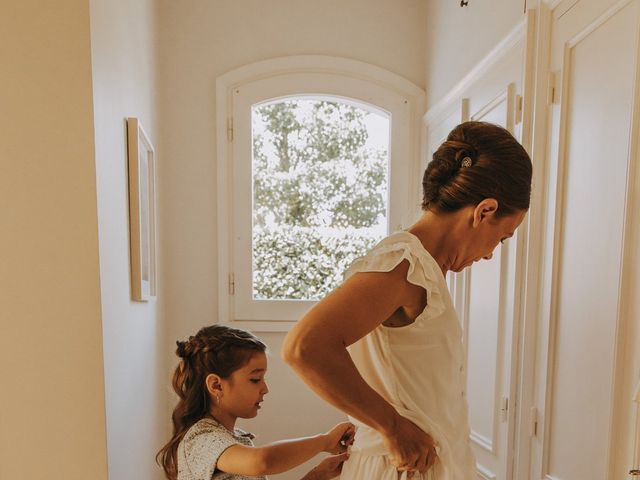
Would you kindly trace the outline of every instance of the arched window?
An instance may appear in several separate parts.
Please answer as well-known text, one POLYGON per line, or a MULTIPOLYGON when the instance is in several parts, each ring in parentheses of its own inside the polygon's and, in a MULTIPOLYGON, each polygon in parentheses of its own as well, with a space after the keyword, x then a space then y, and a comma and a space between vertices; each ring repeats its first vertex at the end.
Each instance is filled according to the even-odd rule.
POLYGON ((290 57, 244 67, 218 79, 218 210, 220 283, 219 296, 221 321, 240 322, 242 327, 260 330, 283 330, 303 315, 306 310, 340 283, 343 272, 355 258, 362 255, 391 231, 399 229, 412 220, 419 204, 419 179, 414 175, 420 168, 418 133, 423 93, 405 80, 367 64, 326 57, 290 57))

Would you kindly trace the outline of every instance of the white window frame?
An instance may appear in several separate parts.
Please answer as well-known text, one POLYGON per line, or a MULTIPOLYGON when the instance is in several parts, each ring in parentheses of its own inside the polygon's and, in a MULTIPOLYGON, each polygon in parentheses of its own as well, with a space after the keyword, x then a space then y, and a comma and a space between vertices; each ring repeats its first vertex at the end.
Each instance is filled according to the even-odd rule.
POLYGON ((219 77, 216 81, 218 242, 218 306, 219 322, 255 331, 287 331, 316 302, 299 300, 253 300, 252 287, 252 240, 251 236, 252 212, 251 175, 252 146, 251 141, 251 106, 257 103, 290 97, 330 98, 387 112, 391 117, 389 172, 389 231, 405 228, 416 219, 420 212, 421 140, 421 118, 424 111, 424 91, 407 80, 384 69, 358 61, 328 56, 292 56, 263 61, 242 67, 219 77))

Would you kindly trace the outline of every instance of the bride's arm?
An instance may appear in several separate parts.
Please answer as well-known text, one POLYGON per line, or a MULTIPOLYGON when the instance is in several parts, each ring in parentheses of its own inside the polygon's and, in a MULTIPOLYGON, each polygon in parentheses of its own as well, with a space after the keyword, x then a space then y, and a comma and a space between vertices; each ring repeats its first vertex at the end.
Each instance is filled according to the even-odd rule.
POLYGON ((383 437, 396 466, 418 466, 420 470, 426 470, 427 454, 433 443, 430 437, 411 422, 398 414, 391 405, 364 381, 355 366, 346 348, 369 333, 387 319, 400 307, 412 304, 419 295, 424 295, 424 289, 407 282, 408 261, 403 261, 391 272, 366 272, 356 273, 321 301, 304 316, 289 333, 285 339, 282 352, 284 359, 318 395, 339 409, 380 432, 383 437))

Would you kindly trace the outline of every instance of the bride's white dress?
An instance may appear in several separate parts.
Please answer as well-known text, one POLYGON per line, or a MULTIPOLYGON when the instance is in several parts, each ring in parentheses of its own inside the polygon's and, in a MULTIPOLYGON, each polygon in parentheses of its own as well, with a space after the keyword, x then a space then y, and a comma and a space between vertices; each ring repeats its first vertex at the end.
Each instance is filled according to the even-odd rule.
MULTIPOLYGON (((393 234, 382 241, 365 256, 356 260, 345 274, 345 278, 357 272, 369 272, 391 271, 405 259, 410 265, 406 279, 411 283, 423 287, 427 293, 427 306, 411 325, 397 328, 381 326, 349 347, 350 354, 363 379, 403 415, 433 437, 437 444, 438 458, 434 467, 426 474, 413 474, 411 480, 471 480, 476 478, 474 456, 469 443, 468 409, 465 393, 464 353, 462 341, 462 331, 450 297, 445 279, 438 264, 424 248, 418 238, 411 233, 403 231, 393 234)), ((380 435, 373 429, 351 418, 358 428, 351 455, 344 465, 341 480, 403 480, 407 475, 398 473, 390 462, 380 435)))

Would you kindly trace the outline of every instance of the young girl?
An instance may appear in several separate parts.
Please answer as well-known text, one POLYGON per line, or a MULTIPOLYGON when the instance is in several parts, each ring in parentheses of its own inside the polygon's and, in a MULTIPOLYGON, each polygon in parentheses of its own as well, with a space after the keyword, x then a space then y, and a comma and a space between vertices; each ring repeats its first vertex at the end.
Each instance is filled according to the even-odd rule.
POLYGON ((222 480, 265 479, 264 475, 281 473, 301 464, 323 451, 339 455, 327 458, 308 473, 302 480, 328 480, 339 475, 342 462, 347 458, 346 448, 353 442, 354 428, 350 422, 341 423, 325 434, 277 442, 261 447, 254 447, 251 434, 234 427, 238 418, 255 418, 268 390, 265 380, 267 368, 266 345, 249 332, 220 325, 204 327, 186 342, 177 341, 177 355, 182 359, 174 374, 172 384, 180 399, 173 412, 173 436, 157 455, 158 462, 164 469, 169 480, 222 480))

